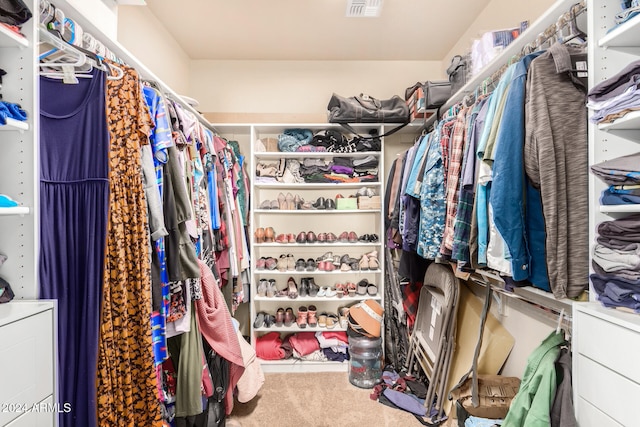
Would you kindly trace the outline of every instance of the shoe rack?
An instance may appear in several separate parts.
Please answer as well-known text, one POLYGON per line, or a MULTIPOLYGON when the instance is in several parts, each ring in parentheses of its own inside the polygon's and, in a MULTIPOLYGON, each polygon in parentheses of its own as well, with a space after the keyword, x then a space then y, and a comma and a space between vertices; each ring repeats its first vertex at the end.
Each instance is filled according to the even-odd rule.
MULTIPOLYGON (((342 307, 350 306, 364 299, 372 298, 383 304, 384 286, 384 224, 382 207, 357 209, 355 198, 343 204, 352 204, 350 209, 336 209, 336 196, 348 199, 359 192, 365 196, 375 194, 383 199, 384 151, 343 153, 317 152, 308 153, 256 152, 252 142, 251 153, 252 185, 251 237, 252 273, 250 304, 251 334, 253 346, 259 336, 275 331, 284 339, 287 335, 299 332, 333 331, 346 330, 346 324, 340 322, 339 312, 342 307), (337 157, 361 159, 373 156, 379 162, 377 182, 339 183, 298 183, 264 182, 257 177, 256 166, 260 163, 277 163, 282 159, 312 159, 331 160, 337 157), (336 315, 338 320, 332 328, 318 324, 301 328, 295 322, 299 309, 307 309, 315 305, 317 318, 321 319, 321 314, 336 315), (278 309, 293 310, 294 323, 289 326, 265 323, 256 317, 266 315, 276 316, 278 309), (298 293, 297 297, 273 296, 273 288, 264 293, 264 282, 275 283, 277 293, 286 293, 290 288, 290 278, 294 279, 298 293), (321 288, 317 294, 300 295, 301 283, 310 281, 321 288), (288 254, 290 260, 286 270, 262 268, 265 258, 271 260, 266 263, 285 262, 288 254), (367 263, 368 269, 359 269, 364 255, 376 252, 378 260, 367 263), (343 296, 339 297, 342 286, 351 283, 356 290, 349 293, 347 288, 343 296), (322 242, 317 239, 322 233, 335 235, 336 241, 331 237, 322 242), (304 270, 294 268, 299 260, 305 260, 304 270), (313 233, 311 241, 301 238, 301 233, 313 233), (295 209, 294 198, 300 208, 305 201, 305 209, 295 209), (371 235, 377 235, 377 240, 371 241, 371 235), (335 263, 328 261, 330 256, 335 263)), ((262 361, 263 370, 271 372, 296 372, 347 371, 347 362, 333 362, 303 361, 292 358, 278 361, 262 361)), ((294 128, 310 129, 315 132, 326 129, 334 129, 345 133, 339 125, 332 124, 258 125, 252 127, 252 141, 268 138, 276 139, 285 129, 294 128)), ((382 135, 384 131, 382 125, 355 125, 355 129, 362 135, 375 128, 382 135)))
POLYGON ((0 139, 2 147, 0 158, 0 193, 8 196, 17 202, 18 206, 0 208, 0 253, 7 255, 8 259, 0 269, 0 276, 10 284, 16 299, 37 299, 38 219, 38 189, 39 185, 38 148, 38 137, 37 133, 39 117, 37 62, 37 2, 27 0, 25 3, 35 16, 23 25, 21 30, 22 36, 4 27, 0 27, 0 68, 5 71, 0 89, 3 101, 20 105, 27 114, 27 121, 7 119, 6 124, 0 125, 0 139))

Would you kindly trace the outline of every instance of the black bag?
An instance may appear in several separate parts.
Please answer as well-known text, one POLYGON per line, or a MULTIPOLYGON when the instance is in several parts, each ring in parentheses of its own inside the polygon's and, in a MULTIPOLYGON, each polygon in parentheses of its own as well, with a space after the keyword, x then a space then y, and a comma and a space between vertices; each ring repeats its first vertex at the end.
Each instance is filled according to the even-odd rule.
POLYGON ((22 0, 0 0, 0 22, 10 25, 19 26, 28 21, 32 16, 31 12, 22 0))
POLYGON ((467 83, 468 67, 468 62, 467 58, 460 55, 457 55, 452 58, 450 65, 446 71, 449 77, 449 81, 451 84, 451 94, 455 94, 467 83))
POLYGON ((427 110, 439 108, 446 103, 451 96, 452 93, 451 88, 451 83, 447 81, 427 81, 424 85, 425 103, 425 107, 427 110))
POLYGON ((405 102, 398 96, 394 96, 387 100, 381 100, 365 95, 350 97, 343 97, 334 93, 331 98, 328 105, 328 121, 331 123, 349 124, 350 123, 393 123, 404 124, 409 122, 409 109, 405 102))

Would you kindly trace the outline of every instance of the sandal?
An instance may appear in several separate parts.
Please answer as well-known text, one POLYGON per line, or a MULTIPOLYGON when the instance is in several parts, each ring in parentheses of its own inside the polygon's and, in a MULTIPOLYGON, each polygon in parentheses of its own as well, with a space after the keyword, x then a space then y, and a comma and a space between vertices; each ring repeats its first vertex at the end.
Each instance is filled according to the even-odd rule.
POLYGON ((302 306, 298 308, 298 310, 296 322, 299 328, 303 329, 306 328, 307 324, 308 315, 308 311, 307 307, 303 306, 302 306))
POLYGON ((324 312, 320 314, 319 314, 317 318, 317 326, 322 327, 326 327, 327 314, 328 313, 324 312))
POLYGON ((326 289, 329 289, 321 286, 316 296, 318 297, 322 297, 326 296, 326 289))
POLYGON ((326 316, 326 327, 329 329, 333 329, 339 321, 338 316, 334 314, 330 314, 326 316))

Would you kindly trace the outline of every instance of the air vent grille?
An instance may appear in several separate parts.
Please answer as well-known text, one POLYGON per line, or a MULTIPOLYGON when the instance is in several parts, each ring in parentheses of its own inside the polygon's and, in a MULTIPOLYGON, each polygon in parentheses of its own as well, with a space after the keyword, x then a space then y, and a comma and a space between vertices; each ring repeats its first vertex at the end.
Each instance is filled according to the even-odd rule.
POLYGON ((383 0, 348 0, 347 4, 346 17, 378 17, 381 11, 383 0))

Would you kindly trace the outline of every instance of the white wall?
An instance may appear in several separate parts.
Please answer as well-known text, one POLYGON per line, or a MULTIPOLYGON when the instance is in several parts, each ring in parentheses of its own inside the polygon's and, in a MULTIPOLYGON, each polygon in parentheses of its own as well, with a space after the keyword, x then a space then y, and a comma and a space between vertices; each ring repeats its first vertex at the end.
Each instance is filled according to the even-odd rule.
POLYGON ((118 41, 161 80, 179 94, 186 95, 189 89, 189 71, 190 59, 167 30, 146 7, 128 6, 118 6, 118 30, 117 35, 118 41))
POLYGON ((555 0, 492 0, 485 8, 449 52, 442 60, 444 71, 449 66, 451 58, 457 54, 464 54, 470 50, 473 40, 478 38, 482 34, 488 31, 509 28, 518 27, 520 22, 528 20, 530 24, 536 21, 551 5, 555 3, 555 0))
POLYGON ((191 62, 190 88, 189 95, 200 101, 199 111, 237 113, 326 114, 327 104, 333 92, 346 96, 366 93, 377 98, 388 98, 396 94, 403 97, 406 87, 413 85, 416 81, 442 77, 440 61, 229 61, 196 60, 191 62))
POLYGON ((65 7, 65 3, 78 11, 81 15, 85 17, 95 25, 111 39, 116 39, 118 27, 117 16, 117 7, 114 2, 109 1, 105 2, 101 0, 65 0, 61 2, 55 1, 54 3, 63 10, 68 10, 68 7, 65 7))

